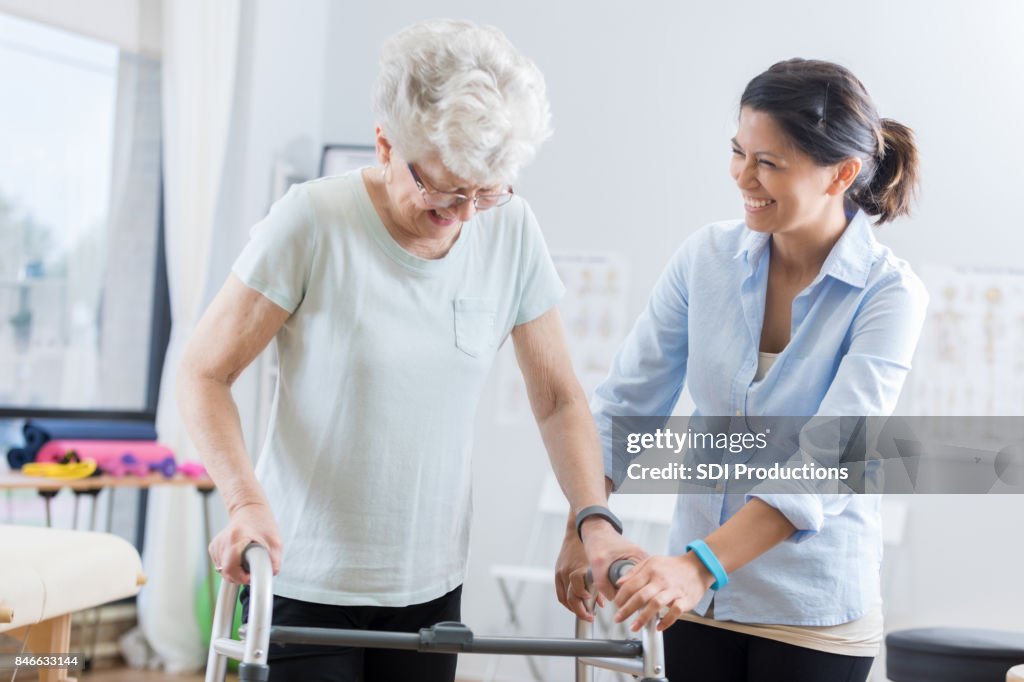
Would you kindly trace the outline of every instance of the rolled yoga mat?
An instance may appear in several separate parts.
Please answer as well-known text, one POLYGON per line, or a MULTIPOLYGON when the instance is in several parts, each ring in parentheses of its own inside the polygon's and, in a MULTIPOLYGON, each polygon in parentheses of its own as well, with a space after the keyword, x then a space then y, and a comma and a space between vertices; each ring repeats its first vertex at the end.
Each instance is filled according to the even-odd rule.
POLYGON ((93 459, 101 468, 109 461, 118 461, 126 454, 132 454, 138 461, 147 465, 161 463, 168 459, 174 459, 173 452, 165 446, 153 441, 101 440, 50 440, 41 448, 36 457, 36 462, 61 462, 68 451, 75 451, 80 460, 93 459))
POLYGON ((26 449, 35 448, 36 453, 48 440, 131 440, 135 441, 156 440, 157 434, 153 423, 145 421, 90 421, 51 419, 29 419, 22 428, 26 441, 26 449))
POLYGON ((19 469, 26 463, 36 460, 39 452, 48 441, 55 440, 102 440, 155 441, 158 437, 152 422, 138 421, 92 421, 53 419, 31 419, 25 422, 23 429, 26 445, 22 448, 12 448, 7 455, 9 465, 14 469, 19 469))
POLYGON ((7 454, 7 458, 10 468, 15 469, 21 469, 26 464, 33 461, 33 457, 23 448, 11 448, 7 454))

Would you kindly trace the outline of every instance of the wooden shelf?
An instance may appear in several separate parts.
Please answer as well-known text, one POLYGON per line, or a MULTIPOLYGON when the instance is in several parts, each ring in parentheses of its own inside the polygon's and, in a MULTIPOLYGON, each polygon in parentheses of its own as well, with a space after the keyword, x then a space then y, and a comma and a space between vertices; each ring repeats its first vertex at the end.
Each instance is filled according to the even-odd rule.
POLYGON ((105 475, 76 479, 64 479, 26 476, 16 472, 0 474, 0 489, 34 489, 44 491, 51 491, 67 488, 78 491, 88 491, 109 488, 147 488, 158 485, 193 486, 200 490, 212 490, 215 486, 211 478, 192 479, 179 474, 172 478, 166 478, 160 474, 156 473, 141 477, 135 476, 116 477, 105 475))

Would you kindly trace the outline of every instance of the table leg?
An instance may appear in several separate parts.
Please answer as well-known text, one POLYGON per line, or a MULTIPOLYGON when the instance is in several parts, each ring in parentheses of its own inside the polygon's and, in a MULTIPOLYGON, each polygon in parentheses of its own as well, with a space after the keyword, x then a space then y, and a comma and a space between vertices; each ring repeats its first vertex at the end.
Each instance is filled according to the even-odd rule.
POLYGON ((112 487, 107 489, 107 503, 105 527, 105 532, 111 532, 114 501, 114 494, 115 488, 112 487))
MULTIPOLYGON (((210 496, 213 491, 212 489, 198 489, 202 497, 202 508, 204 531, 205 546, 208 548, 212 540, 212 535, 209 505, 210 496)), ((216 595, 213 576, 214 570, 212 562, 207 553, 206 585, 208 593, 208 601, 211 614, 211 623, 213 618, 216 605, 216 595)))
MULTIPOLYGON (((83 653, 85 659, 83 670, 88 673, 95 658, 103 606, 99 605, 90 610, 90 618, 92 630, 88 648, 83 653)), ((88 531, 96 531, 96 521, 98 500, 102 489, 82 491, 82 494, 92 498, 88 531)), ((82 643, 86 641, 85 632, 86 628, 84 615, 83 617, 82 632, 82 643)))
MULTIPOLYGON (((27 636, 27 649, 34 653, 67 653, 70 645, 70 634, 71 614, 65 614, 33 625, 27 636)), ((68 680, 67 669, 39 669, 39 682, 62 681, 68 680)))
POLYGON ((39 490, 38 493, 44 500, 46 519, 46 528, 53 528, 52 517, 52 511, 51 500, 58 494, 59 490, 39 490))

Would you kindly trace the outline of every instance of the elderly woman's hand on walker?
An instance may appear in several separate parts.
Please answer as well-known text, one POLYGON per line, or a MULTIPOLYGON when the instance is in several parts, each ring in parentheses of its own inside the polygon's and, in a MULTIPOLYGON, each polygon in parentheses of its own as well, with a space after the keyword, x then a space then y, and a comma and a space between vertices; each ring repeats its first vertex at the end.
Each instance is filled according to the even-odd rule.
POLYGON ((242 556, 244 550, 250 543, 255 542, 268 548, 274 574, 278 572, 281 560, 282 546, 279 530, 269 505, 264 502, 250 502, 229 511, 230 520, 227 526, 212 539, 208 551, 215 568, 225 581, 240 584, 249 584, 250 580, 249 573, 242 567, 242 556))
POLYGON ((580 618, 588 622, 593 622, 593 614, 589 608, 590 592, 586 584, 587 569, 591 570, 597 590, 597 606, 604 607, 606 599, 614 597, 615 589, 608 580, 608 570, 612 563, 620 559, 626 559, 638 562, 647 556, 645 551, 622 536, 606 522, 599 518, 585 522, 581 528, 582 542, 573 523, 567 530, 555 569, 556 594, 560 603, 580 618))

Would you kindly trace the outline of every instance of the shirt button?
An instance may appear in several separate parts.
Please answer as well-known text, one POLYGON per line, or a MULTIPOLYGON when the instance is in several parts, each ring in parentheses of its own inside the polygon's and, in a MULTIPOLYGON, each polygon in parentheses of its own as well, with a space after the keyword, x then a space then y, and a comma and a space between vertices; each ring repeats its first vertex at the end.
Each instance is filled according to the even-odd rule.
POLYGON ((715 486, 715 491, 717 492, 721 492, 722 490, 722 484, 721 482, 717 482, 715 486))
POLYGON ((739 409, 738 408, 735 412, 735 416, 742 416, 742 411, 739 409))

